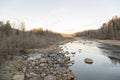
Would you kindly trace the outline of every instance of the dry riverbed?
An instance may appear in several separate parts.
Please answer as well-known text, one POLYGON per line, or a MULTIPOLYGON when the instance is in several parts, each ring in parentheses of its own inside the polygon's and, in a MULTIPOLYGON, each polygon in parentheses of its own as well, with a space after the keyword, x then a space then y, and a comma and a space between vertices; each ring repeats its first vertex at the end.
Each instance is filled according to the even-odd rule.
POLYGON ((74 40, 72 39, 69 39, 65 40, 59 43, 57 43, 54 45, 53 45, 46 49, 35 49, 27 50, 29 49, 24 50, 27 52, 19 53, 19 55, 15 55, 13 56, 9 55, 9 57, 12 58, 8 61, 4 61, 6 62, 3 64, 1 64, 0 69, 0 80, 73 80, 74 76, 74 75, 70 69, 69 70, 69 65, 71 62, 70 57, 65 56, 65 54, 61 53, 59 53, 59 45, 74 40), (29 59, 30 57, 26 55, 29 55, 29 53, 33 53, 32 54, 36 53, 40 55, 40 57, 35 59, 29 59))

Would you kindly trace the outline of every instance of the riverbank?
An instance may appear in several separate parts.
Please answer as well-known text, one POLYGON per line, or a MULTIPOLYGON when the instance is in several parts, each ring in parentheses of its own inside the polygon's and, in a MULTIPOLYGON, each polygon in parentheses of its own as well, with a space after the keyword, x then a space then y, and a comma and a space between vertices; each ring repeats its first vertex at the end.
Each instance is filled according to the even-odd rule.
POLYGON ((66 57, 65 54, 59 54, 59 49, 60 51, 59 45, 66 43, 75 39, 69 38, 64 40, 63 40, 54 44, 47 48, 37 49, 28 49, 24 50, 25 52, 25 54, 24 55, 24 51, 22 54, 20 52, 18 56, 17 54, 15 55, 9 55, 10 59, 11 60, 5 61, 5 63, 0 66, 0 80, 30 80, 50 80, 48 79, 56 80, 60 80, 62 77, 62 80, 70 80, 74 78, 74 75, 68 67, 70 67, 67 65, 71 62, 69 57, 66 57), (40 58, 33 60, 28 60, 29 56, 29 53, 33 53, 31 54, 38 53, 40 56, 41 54, 40 58), (23 56, 26 55, 28 56, 23 56))
POLYGON ((111 45, 116 46, 120 46, 120 40, 98 40, 98 42, 111 45))
POLYGON ((57 42, 56 42, 52 45, 46 48, 42 48, 34 49, 24 49, 25 52, 23 53, 34 53, 35 52, 44 53, 48 51, 49 52, 50 51, 59 52, 60 48, 59 49, 59 45, 61 45, 71 41, 76 40, 75 38, 65 38, 64 40, 57 42))
POLYGON ((116 46, 120 46, 120 40, 105 40, 95 39, 84 37, 76 37, 73 39, 78 40, 90 40, 99 42, 105 44, 116 46))

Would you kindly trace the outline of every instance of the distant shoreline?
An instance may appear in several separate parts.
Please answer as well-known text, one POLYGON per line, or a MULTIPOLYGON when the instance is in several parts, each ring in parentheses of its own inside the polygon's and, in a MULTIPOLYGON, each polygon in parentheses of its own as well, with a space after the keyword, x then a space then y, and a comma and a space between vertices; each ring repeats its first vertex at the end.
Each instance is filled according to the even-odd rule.
POLYGON ((116 46, 120 46, 120 40, 98 40, 98 42, 111 45, 116 46))
POLYGON ((104 40, 96 39, 85 37, 76 37, 73 39, 78 40, 82 39, 85 40, 91 40, 99 42, 105 44, 116 46, 120 46, 120 40, 104 40))

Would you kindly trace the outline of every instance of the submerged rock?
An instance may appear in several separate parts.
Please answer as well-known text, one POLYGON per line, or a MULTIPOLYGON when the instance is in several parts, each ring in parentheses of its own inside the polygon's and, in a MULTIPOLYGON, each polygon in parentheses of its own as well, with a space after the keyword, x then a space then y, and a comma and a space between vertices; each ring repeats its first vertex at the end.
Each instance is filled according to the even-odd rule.
POLYGON ((93 60, 89 58, 87 58, 83 61, 88 64, 92 64, 93 62, 93 60))
POLYGON ((78 52, 81 53, 81 50, 83 49, 79 49, 78 52))
POLYGON ((77 52, 71 52, 71 54, 75 54, 77 52))

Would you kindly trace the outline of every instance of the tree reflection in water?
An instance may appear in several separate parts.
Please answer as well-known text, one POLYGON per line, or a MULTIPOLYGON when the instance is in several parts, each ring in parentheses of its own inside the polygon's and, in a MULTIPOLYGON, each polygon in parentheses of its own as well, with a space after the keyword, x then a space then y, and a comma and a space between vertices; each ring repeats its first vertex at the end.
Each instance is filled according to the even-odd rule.
POLYGON ((120 59, 118 58, 113 57, 109 56, 108 57, 111 61, 113 64, 120 64, 120 59))

